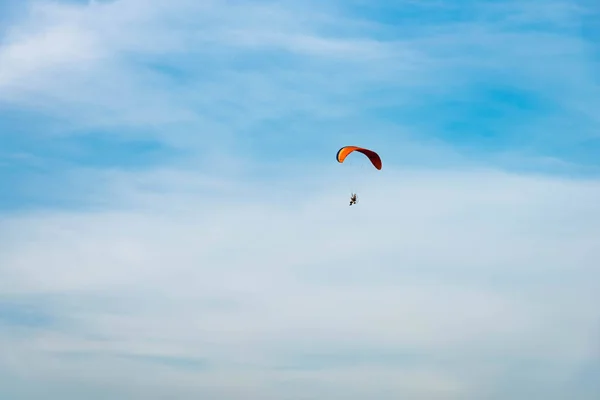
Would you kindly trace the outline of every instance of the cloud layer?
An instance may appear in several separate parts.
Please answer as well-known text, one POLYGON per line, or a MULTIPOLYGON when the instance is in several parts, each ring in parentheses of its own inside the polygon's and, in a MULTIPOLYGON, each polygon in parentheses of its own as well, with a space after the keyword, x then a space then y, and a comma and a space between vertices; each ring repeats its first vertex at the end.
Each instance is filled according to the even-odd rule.
MULTIPOLYGON (((586 362, 592 365, 598 357, 597 268, 600 215, 596 207, 600 192, 598 183, 515 176, 491 172, 391 173, 365 189, 361 207, 346 207, 343 188, 332 176, 329 189, 313 192, 309 199, 293 198, 296 188, 289 184, 268 191, 270 199, 261 196, 260 190, 223 195, 217 202, 196 194, 163 195, 132 211, 42 213, 3 220, 2 283, 6 311, 30 316, 10 321, 3 334, 2 375, 12 378, 49 380, 57 397, 70 387, 101 391, 160 397, 161 390, 184 398, 195 395, 220 398, 319 398, 326 395, 437 398, 542 396, 593 398, 584 376, 586 362)), ((22 387, 15 393, 29 393, 22 387)))

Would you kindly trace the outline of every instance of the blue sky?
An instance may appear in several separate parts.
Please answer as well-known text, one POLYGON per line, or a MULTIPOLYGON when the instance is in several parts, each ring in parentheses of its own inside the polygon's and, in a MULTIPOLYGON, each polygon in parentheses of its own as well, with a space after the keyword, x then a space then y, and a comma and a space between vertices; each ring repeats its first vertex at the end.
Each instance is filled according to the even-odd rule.
POLYGON ((247 399, 378 398, 596 399, 600 393, 598 266, 600 235, 600 51, 599 6, 590 1, 266 1, 144 0, 88 1, 0 1, 0 398, 162 398, 166 393, 181 398, 247 399), (384 168, 375 172, 355 157, 342 166, 334 161, 338 148, 351 143, 375 149, 382 155, 384 168), (349 191, 358 188, 360 204, 347 207, 349 191))

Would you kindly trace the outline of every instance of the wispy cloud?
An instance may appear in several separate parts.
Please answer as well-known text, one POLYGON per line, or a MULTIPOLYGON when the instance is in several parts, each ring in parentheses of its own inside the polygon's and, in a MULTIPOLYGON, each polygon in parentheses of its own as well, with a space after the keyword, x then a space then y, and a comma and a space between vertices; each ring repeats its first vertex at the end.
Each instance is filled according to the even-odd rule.
MULTIPOLYGON (((452 112, 460 118, 480 119, 468 112, 465 104, 486 101, 483 83, 495 82, 491 89, 518 87, 521 94, 536 91, 536 98, 554 108, 567 106, 577 112, 577 105, 593 103, 597 95, 596 64, 589 60, 591 42, 579 37, 576 30, 582 8, 551 1, 538 13, 532 7, 511 2, 501 6, 466 5, 458 7, 404 3, 407 13, 433 12, 433 24, 440 17, 447 16, 435 26, 420 18, 402 18, 402 10, 389 10, 400 19, 384 24, 366 16, 347 12, 343 7, 326 14, 312 3, 304 6, 255 2, 223 5, 210 2, 121 2, 93 3, 89 6, 52 4, 35 6, 25 25, 36 29, 13 29, 1 54, 4 98, 48 108, 74 123, 97 126, 140 126, 146 130, 157 126, 163 140, 184 140, 189 144, 193 137, 207 138, 198 131, 228 136, 274 119, 297 116, 310 127, 326 118, 343 118, 368 123, 364 116, 385 107, 396 107, 396 123, 423 128, 410 114, 441 124, 453 122, 445 112, 453 98, 452 112), (468 10, 470 17, 464 17, 460 10, 468 10), (432 112, 440 114, 431 120, 432 112)), ((452 129, 452 135, 478 135, 471 128, 461 134, 452 129)), ((520 134, 531 136, 530 130, 520 134)), ((555 140, 543 134, 545 140, 555 140)))
POLYGON ((141 398, 297 399, 330 397, 357 398, 597 398, 598 343, 599 215, 600 185, 581 173, 598 172, 598 56, 595 33, 588 23, 598 7, 582 1, 506 2, 270 2, 121 0, 109 2, 27 2, 3 11, 0 50, 0 397, 141 398), (385 159, 382 172, 334 162, 338 146, 354 143, 375 147, 385 159), (345 198, 353 188, 359 190, 360 205, 348 208, 345 198))

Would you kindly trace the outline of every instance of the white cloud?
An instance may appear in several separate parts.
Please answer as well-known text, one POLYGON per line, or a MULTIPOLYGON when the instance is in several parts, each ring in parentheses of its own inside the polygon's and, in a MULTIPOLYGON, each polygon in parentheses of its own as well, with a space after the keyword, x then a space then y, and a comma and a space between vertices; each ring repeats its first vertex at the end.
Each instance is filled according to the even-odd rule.
POLYGON ((153 377, 156 389, 204 394, 213 390, 222 398, 267 398, 280 390, 272 387, 276 382, 307 383, 306 393, 343 393, 341 381, 350 392, 374 395, 380 391, 394 398, 401 395, 444 399, 477 395, 484 387, 454 370, 468 371, 491 385, 504 376, 501 368, 481 368, 486 363, 501 358, 504 366, 530 361, 548 366, 545 375, 568 381, 578 365, 593 358, 594 338, 598 336, 597 292, 593 285, 600 272, 597 265, 600 215, 596 206, 600 193, 597 183, 509 175, 493 172, 386 172, 361 188, 361 204, 348 208, 340 175, 334 174, 327 188, 307 192, 305 198, 296 198, 296 184, 245 185, 216 199, 203 197, 203 188, 190 191, 172 182, 167 192, 160 179, 171 181, 172 174, 157 178, 158 197, 145 197, 133 178, 130 187, 139 194, 131 200, 146 202, 127 211, 51 212, 2 220, 1 288, 5 296, 32 300, 47 298, 45 307, 69 329, 41 329, 24 340, 5 335, 3 341, 11 350, 0 358, 5 370, 15 373, 26 365, 10 354, 28 354, 39 375, 79 384, 86 381, 130 389, 139 376, 153 377), (147 357, 189 358, 206 362, 207 372, 155 365, 147 357), (319 355, 335 360, 333 367, 319 367, 319 355), (360 363, 344 365, 343 356, 353 353, 360 363))

